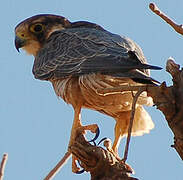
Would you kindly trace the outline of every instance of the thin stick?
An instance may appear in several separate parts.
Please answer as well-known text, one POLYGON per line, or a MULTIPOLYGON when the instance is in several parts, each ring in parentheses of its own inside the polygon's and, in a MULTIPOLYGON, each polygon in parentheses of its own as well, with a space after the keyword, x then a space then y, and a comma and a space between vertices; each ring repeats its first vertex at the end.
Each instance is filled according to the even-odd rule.
POLYGON ((133 97, 132 108, 131 113, 129 126, 128 130, 128 134, 126 143, 124 155, 123 162, 125 163, 127 159, 128 155, 129 145, 130 142, 132 129, 133 123, 135 112, 136 103, 138 99, 138 98, 140 95, 144 90, 144 88, 140 89, 139 89, 137 93, 136 92, 134 99, 133 97))
POLYGON ((58 172, 64 164, 65 162, 66 164, 66 162, 69 158, 71 155, 71 153, 70 152, 66 152, 64 156, 57 164, 49 173, 44 179, 45 180, 50 180, 54 178, 54 177, 58 172))
POLYGON ((6 152, 3 156, 0 166, 0 180, 3 180, 5 167, 8 157, 8 155, 6 152))
POLYGON ((183 25, 179 25, 176 23, 164 13, 161 11, 159 9, 156 5, 157 4, 151 3, 150 2, 149 7, 155 14, 156 14, 169 24, 169 25, 173 27, 176 32, 178 32, 178 33, 183 35, 183 25))
POLYGON ((153 85, 143 85, 141 86, 120 86, 112 88, 108 88, 102 89, 97 90, 97 93, 103 96, 109 95, 112 94, 121 93, 123 91, 139 91, 141 89, 145 90, 143 91, 147 90, 148 87, 157 87, 153 85))

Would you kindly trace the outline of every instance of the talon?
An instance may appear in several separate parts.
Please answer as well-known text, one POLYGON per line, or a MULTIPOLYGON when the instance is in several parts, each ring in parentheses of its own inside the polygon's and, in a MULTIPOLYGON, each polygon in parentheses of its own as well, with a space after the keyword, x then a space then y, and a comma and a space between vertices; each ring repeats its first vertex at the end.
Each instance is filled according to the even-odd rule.
POLYGON ((96 142, 91 140, 92 141, 88 141, 88 142, 93 143, 94 146, 97 146, 96 142))
MULTIPOLYGON (((81 174, 85 172, 85 171, 84 167, 83 169, 76 172, 76 174, 81 174)), ((78 163, 81 167, 81 164, 79 160, 77 160, 78 163)))
POLYGON ((85 172, 85 169, 83 169, 81 170, 76 172, 76 174, 81 174, 85 172))
POLYGON ((94 138, 91 140, 87 142, 93 142, 96 147, 96 145, 95 140, 99 137, 100 131, 100 129, 98 127, 96 130, 96 134, 94 138))
POLYGON ((98 142, 97 146, 101 144, 101 143, 107 139, 109 138, 105 137, 103 138, 98 142))

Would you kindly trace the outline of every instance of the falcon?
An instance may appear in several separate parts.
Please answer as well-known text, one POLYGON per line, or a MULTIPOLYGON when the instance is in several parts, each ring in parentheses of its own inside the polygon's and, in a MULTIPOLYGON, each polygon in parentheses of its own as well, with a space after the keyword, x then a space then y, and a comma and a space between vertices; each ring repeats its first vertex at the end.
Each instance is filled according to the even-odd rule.
MULTIPOLYGON (((69 148, 73 144, 78 130, 84 134, 84 130, 89 130, 94 133, 98 133, 98 128, 97 124, 92 124, 85 126, 82 125, 80 115, 82 107, 98 111, 114 118, 116 122, 115 129, 115 139, 112 148, 113 152, 118 156, 118 148, 121 138, 127 135, 133 98, 134 92, 126 91, 116 94, 109 94, 104 96, 98 93, 98 89, 113 88, 121 85, 126 86, 130 86, 148 84, 158 84, 155 80, 150 77, 149 69, 159 70, 161 68, 147 64, 147 62, 140 47, 129 38, 117 35, 110 32, 98 25, 90 22, 83 21, 71 22, 64 17, 56 15, 46 14, 42 14, 28 18, 17 25, 15 29, 15 44, 17 51, 22 48, 29 54, 34 55, 33 73, 36 79, 50 81, 57 96, 61 97, 66 103, 71 104, 74 109, 74 117, 69 144, 69 148)), ((142 93, 137 102, 136 109, 132 131, 132 135, 142 135, 149 132, 154 126, 150 116, 142 105, 153 106, 152 98, 147 96, 146 92, 142 93)), ((72 170, 76 173, 79 169, 76 164, 76 157, 73 156, 72 170)))

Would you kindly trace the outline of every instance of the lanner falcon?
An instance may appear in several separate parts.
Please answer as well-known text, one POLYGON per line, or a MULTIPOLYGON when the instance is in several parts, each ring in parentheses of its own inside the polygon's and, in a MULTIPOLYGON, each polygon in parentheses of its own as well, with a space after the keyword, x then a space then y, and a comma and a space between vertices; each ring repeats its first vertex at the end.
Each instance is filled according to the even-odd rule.
MULTIPOLYGON (((72 128, 69 146, 73 145, 76 135, 76 130, 80 129, 83 134, 85 130, 89 130, 94 133, 97 131, 98 126, 94 124, 83 127, 80 118, 81 108, 86 108, 98 111, 110 116, 116 120, 115 131, 115 139, 112 148, 114 152, 118 155, 118 148, 121 138, 127 134, 129 123, 131 108, 134 92, 126 91, 116 94, 111 94, 104 96, 99 94, 97 90, 101 89, 117 87, 120 85, 130 86, 146 84, 157 84, 150 76, 149 69, 162 69, 156 66, 148 65, 142 51, 138 45, 128 38, 111 33, 100 26, 96 24, 84 21, 71 22, 64 17, 50 14, 41 14, 29 18, 18 24, 15 29, 16 36, 15 41, 16 49, 23 48, 28 54, 32 54, 35 58, 33 68, 33 73, 36 79, 51 81, 56 94, 60 97, 67 103, 72 105, 74 109, 74 120, 72 128)), ((145 91, 138 100, 136 107, 136 111, 132 131, 132 135, 141 135, 150 131, 154 126, 150 116, 143 107, 143 105, 151 106, 153 102, 151 97, 147 97, 145 91)), ((75 163, 76 159, 74 156, 72 171, 77 173, 78 169, 75 163)))

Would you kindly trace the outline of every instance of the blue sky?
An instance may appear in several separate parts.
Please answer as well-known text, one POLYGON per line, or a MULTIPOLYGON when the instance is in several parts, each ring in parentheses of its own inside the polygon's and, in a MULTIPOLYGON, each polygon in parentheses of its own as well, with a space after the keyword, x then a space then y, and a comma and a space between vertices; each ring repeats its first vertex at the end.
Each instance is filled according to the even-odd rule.
MULTIPOLYGON (((148 9, 149 0, 144 1, 124 0, 107 1, 105 0, 94 0, 90 1, 82 0, 49 0, 51 1, 39 0, 26 1, 20 0, 7 0, 1 2, 0 11, 1 22, 0 35, 0 72, 1 82, 0 105, 0 157, 6 151, 9 155, 8 163, 6 167, 4 180, 10 180, 14 179, 23 180, 42 180, 45 176, 54 166, 64 154, 67 149, 73 117, 73 110, 71 106, 66 104, 61 100, 57 98, 50 83, 42 81, 35 80, 32 74, 33 57, 25 55, 25 52, 18 53, 14 47, 14 27, 21 21, 28 17, 42 13, 49 13, 61 15, 66 17, 71 21, 86 20, 99 24, 111 32, 127 36, 137 42, 142 48, 149 63, 163 67, 163 71, 156 71, 152 72, 152 77, 160 81, 166 81, 169 85, 171 82, 171 78, 166 72, 164 68, 168 57, 171 56, 175 58, 176 62, 182 65, 183 56, 182 49, 183 39, 180 35, 176 33, 165 23, 148 9)), ((134 169, 136 173, 135 176, 141 180, 146 180, 163 179, 170 180, 174 179, 178 180, 182 180, 183 176, 182 174, 183 166, 182 162, 175 150, 170 147, 173 142, 173 136, 161 112, 154 107, 146 109, 151 115, 156 127, 150 134, 140 137, 132 138, 130 149, 128 162, 134 169)), ((113 139, 113 134, 114 120, 97 112, 89 110, 82 110, 82 117, 84 124, 98 123, 101 130, 101 134, 100 138, 106 136, 113 139)), ((155 0, 158 6, 171 17, 179 23, 183 22, 182 10, 183 6, 183 0, 165 1, 155 0)), ((89 179, 89 174, 76 175, 71 172, 71 161, 69 161, 56 176, 53 180, 68 179, 76 179, 80 180, 89 179)))

